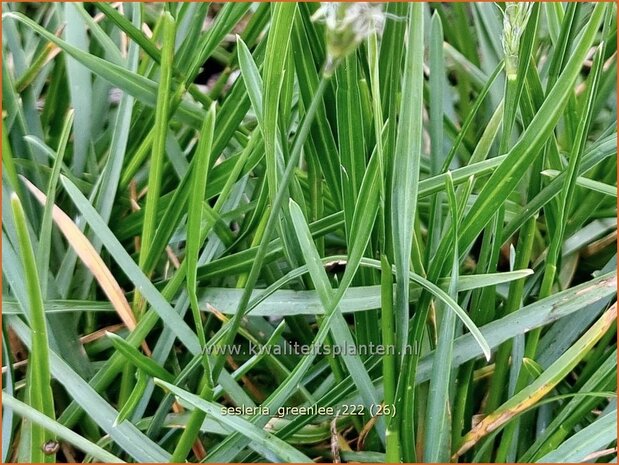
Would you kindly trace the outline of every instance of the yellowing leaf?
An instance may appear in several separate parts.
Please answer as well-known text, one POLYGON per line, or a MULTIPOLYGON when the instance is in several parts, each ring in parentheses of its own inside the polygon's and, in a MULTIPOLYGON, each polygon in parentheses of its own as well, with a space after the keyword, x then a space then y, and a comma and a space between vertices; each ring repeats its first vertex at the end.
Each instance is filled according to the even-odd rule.
MULTIPOLYGON (((93 275, 127 328, 131 331, 136 327, 136 319, 126 298, 123 291, 108 268, 103 261, 89 240, 80 230, 67 214, 54 204, 52 216, 54 221, 65 237, 70 245, 75 251, 80 259, 93 275)), ((47 199, 45 194, 43 193, 27 179, 22 178, 28 188, 42 205, 45 205, 47 199)))

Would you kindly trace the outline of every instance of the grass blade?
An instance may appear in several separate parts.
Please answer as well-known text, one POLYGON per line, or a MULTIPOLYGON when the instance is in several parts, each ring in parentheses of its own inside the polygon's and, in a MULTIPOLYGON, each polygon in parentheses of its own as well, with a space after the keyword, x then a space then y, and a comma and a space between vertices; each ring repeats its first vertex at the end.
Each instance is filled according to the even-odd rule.
POLYGON ((196 336, 154 286, 141 271, 137 265, 114 236, 107 226, 88 201, 68 179, 60 178, 63 186, 92 229, 102 242, 104 246, 114 258, 144 297, 183 343, 194 354, 200 351, 199 344, 196 336))
MULTIPOLYGON (((114 307, 120 318, 130 331, 136 327, 136 320, 123 292, 112 274, 92 245, 76 225, 61 209, 54 204, 52 214, 54 221, 82 261, 95 277, 97 281, 114 307)), ((46 196, 41 192, 31 183, 24 179, 27 187, 35 197, 42 205, 46 205, 46 196)))
POLYGON ((121 459, 69 429, 26 404, 20 401, 8 393, 3 391, 2 400, 2 404, 7 408, 19 415, 35 423, 60 439, 66 441, 84 452, 105 463, 125 463, 121 459))
POLYGON ((174 376, 172 375, 150 358, 143 355, 131 345, 127 344, 125 340, 116 334, 110 332, 106 332, 106 337, 110 340, 112 344, 126 359, 149 375, 158 378, 171 382, 174 380, 174 376))
POLYGON ((594 346, 605 333, 615 320, 617 314, 616 305, 612 306, 580 339, 541 375, 532 383, 511 398, 494 412, 486 417, 466 435, 455 456, 460 456, 476 443, 481 437, 492 432, 508 421, 512 416, 534 404, 546 395, 585 355, 588 349, 594 346))
POLYGON ((416 210, 422 137, 423 42, 423 4, 410 4, 408 19, 408 38, 402 88, 402 99, 395 151, 393 161, 394 168, 393 172, 391 206, 392 239, 394 246, 394 263, 397 271, 396 278, 397 289, 394 304, 394 309, 398 347, 403 351, 408 336, 409 318, 408 278, 413 237, 413 226, 416 210))
POLYGON ((555 124, 560 116, 559 110, 566 104, 571 92, 572 86, 578 76, 583 58, 592 44, 603 15, 605 7, 601 4, 597 4, 578 44, 560 76, 533 120, 519 140, 510 151, 507 158, 492 175, 480 193, 470 213, 464 219, 459 243, 463 251, 468 248, 473 240, 498 209, 503 200, 513 189, 520 178, 514 175, 523 166, 529 165, 545 142, 555 124))
MULTIPOLYGON (((28 318, 33 333, 37 337, 33 337, 28 372, 28 399, 34 408, 51 419, 55 419, 54 400, 51 388, 51 381, 49 361, 49 346, 47 326, 35 257, 29 235, 24 211, 18 196, 14 193, 11 197, 11 206, 15 225, 17 230, 21 260, 26 278, 29 311, 28 318)), ((37 425, 32 424, 30 429, 31 439, 31 450, 29 456, 30 460, 35 463, 54 463, 55 455, 47 455, 41 450, 44 444, 55 439, 54 435, 37 425)))
MULTIPOLYGON (((103 430, 107 432, 115 442, 137 461, 161 462, 169 460, 169 454, 143 434, 134 426, 127 422, 114 426, 118 413, 100 396, 95 392, 93 388, 78 375, 54 352, 50 350, 50 366, 53 377, 62 381, 63 385, 72 398, 84 408, 88 410, 89 414, 103 430)), ((27 347, 31 346, 33 339, 30 330, 17 317, 10 317, 9 323, 17 335, 27 347)))
POLYGON ((219 422, 242 434, 252 440, 252 445, 258 449, 268 459, 275 461, 281 461, 291 463, 306 463, 311 461, 308 457, 266 431, 256 427, 246 420, 238 416, 230 415, 222 415, 220 406, 202 399, 173 385, 161 380, 156 380, 156 383, 168 390, 178 397, 188 402, 196 408, 200 409, 216 418, 219 422))
POLYGON ((157 96, 157 103, 155 115, 154 135, 148 180, 147 195, 144 210, 144 216, 141 239, 139 261, 141 269, 150 249, 156 226, 156 213, 160 195, 163 166, 165 155, 165 145, 168 129, 168 123, 170 108, 171 81, 175 36, 175 21, 169 13, 165 13, 162 18, 164 42, 161 64, 161 73, 157 96))
MULTIPOLYGON (((441 306, 437 310, 442 317, 439 323, 439 332, 433 371, 430 381, 426 431, 426 436, 436 438, 424 449, 424 461, 428 463, 446 461, 448 456, 451 421, 449 417, 450 407, 449 382, 452 372, 451 364, 453 351, 453 344, 456 326, 456 317, 453 312, 447 311, 441 306)), ((459 217, 455 191, 451 179, 449 171, 448 173, 446 187, 451 215, 451 226, 449 231, 453 241, 457 243, 459 217)), ((459 258, 458 247, 455 245, 453 255, 451 277, 449 285, 449 293, 452 298, 457 299, 457 285, 459 273, 459 258)))

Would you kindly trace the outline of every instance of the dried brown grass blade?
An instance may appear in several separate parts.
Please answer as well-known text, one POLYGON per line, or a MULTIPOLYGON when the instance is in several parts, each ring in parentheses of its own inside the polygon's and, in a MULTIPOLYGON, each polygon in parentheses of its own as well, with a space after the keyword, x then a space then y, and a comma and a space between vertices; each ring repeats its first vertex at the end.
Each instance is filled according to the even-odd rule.
MULTIPOLYGON (((90 271, 107 297, 122 321, 131 332, 136 328, 136 319, 122 289, 91 243, 67 214, 54 204, 52 214, 53 220, 83 263, 90 271)), ((26 185, 41 205, 45 205, 47 199, 46 195, 26 179, 22 178, 26 185)))

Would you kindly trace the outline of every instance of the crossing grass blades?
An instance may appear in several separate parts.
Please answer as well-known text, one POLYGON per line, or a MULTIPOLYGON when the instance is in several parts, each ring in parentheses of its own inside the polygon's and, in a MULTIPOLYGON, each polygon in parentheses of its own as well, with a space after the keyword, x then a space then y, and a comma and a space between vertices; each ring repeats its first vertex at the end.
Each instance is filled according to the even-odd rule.
POLYGON ((616 138, 617 27, 615 3, 119 3, 3 3, 2 120, 2 462, 605 462, 616 461, 616 214, 616 138))

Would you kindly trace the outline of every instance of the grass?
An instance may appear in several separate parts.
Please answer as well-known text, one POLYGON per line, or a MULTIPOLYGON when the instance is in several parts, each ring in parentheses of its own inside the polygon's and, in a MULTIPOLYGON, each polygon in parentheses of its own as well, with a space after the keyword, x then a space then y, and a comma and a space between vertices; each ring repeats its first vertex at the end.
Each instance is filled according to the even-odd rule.
POLYGON ((195 3, 3 3, 2 270, 3 391, 2 462, 313 462, 616 462, 616 213, 616 5, 612 3, 445 3, 441 4, 195 3))

